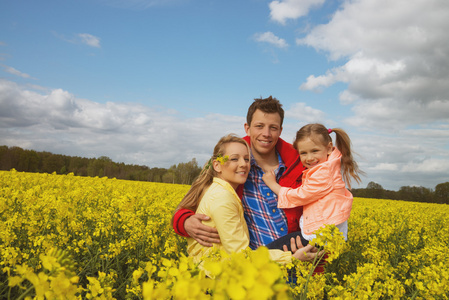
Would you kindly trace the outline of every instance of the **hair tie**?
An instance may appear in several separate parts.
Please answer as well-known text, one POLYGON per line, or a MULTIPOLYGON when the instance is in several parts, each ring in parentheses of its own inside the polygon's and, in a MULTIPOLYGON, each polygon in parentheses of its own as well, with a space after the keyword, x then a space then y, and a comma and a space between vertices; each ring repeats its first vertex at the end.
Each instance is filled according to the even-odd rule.
POLYGON ((332 133, 332 129, 330 127, 328 130, 328 134, 332 133))

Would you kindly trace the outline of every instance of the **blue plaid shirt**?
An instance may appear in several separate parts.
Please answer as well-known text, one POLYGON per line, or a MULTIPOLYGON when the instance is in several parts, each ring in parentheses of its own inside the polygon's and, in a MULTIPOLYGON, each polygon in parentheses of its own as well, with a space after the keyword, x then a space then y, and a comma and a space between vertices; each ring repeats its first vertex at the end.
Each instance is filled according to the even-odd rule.
MULTIPOLYGON (((242 203, 243 205, 245 219, 247 223, 250 237, 250 248, 255 249, 260 246, 265 245, 288 233, 288 229, 287 220, 283 210, 277 207, 277 195, 266 185, 262 179, 264 173, 255 160, 251 155, 251 168, 246 182, 244 186, 242 203)), ((279 165, 275 172, 278 181, 286 168, 278 152, 276 152, 279 161, 279 165)))

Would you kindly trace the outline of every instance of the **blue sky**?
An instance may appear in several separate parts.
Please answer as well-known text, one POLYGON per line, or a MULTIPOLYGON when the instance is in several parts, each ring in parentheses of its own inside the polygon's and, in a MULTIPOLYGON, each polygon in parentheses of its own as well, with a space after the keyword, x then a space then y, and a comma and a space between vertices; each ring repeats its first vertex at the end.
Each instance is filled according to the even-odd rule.
POLYGON ((351 136, 360 166, 367 174, 361 186, 373 180, 385 188, 396 190, 405 185, 432 187, 449 179, 449 33, 449 2, 445 0, 390 1, 386 0, 333 1, 317 0, 289 0, 267 1, 258 0, 220 1, 169 0, 11 1, 0 0, 0 144, 56 153, 88 157, 108 156, 115 161, 157 167, 166 167, 195 158, 202 164, 206 161, 218 139, 231 131, 242 136, 247 108, 254 98, 273 96, 282 102, 287 115, 281 137, 291 142, 297 129, 310 122, 320 122, 327 126, 344 128, 351 136))

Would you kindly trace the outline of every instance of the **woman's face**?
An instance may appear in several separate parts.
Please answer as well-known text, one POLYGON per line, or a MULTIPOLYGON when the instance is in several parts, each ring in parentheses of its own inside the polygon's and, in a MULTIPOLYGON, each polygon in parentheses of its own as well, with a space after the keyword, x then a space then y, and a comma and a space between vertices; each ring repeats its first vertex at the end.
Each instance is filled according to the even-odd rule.
POLYGON ((241 184, 245 184, 250 168, 250 155, 248 151, 248 147, 240 143, 234 142, 225 145, 225 151, 224 155, 229 157, 227 161, 222 165, 219 161, 214 161, 214 168, 217 173, 217 177, 218 177, 226 181, 235 189, 241 184))

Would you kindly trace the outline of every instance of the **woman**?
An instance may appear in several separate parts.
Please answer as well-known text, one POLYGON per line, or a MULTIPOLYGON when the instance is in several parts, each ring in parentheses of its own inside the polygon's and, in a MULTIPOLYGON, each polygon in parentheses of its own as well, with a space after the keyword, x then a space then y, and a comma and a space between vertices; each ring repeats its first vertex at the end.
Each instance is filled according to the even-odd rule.
MULTIPOLYGON (((250 152, 247 143, 242 139, 234 135, 228 135, 221 138, 214 149, 213 155, 191 187, 191 188, 181 202, 178 207, 192 210, 210 217, 210 221, 205 221, 204 224, 216 228, 219 234, 221 243, 213 245, 229 253, 239 251, 249 247, 249 235, 247 225, 244 218, 242 203, 236 192, 238 186, 245 183, 250 169, 250 152)), ((313 260, 317 254, 313 246, 309 245, 296 252, 296 246, 292 244, 292 252, 279 250, 269 250, 272 259, 283 264, 291 262, 292 257, 304 261, 313 260)), ((212 249, 203 246, 193 239, 188 237, 188 246, 187 250, 190 255, 199 261, 203 255, 212 249)))

